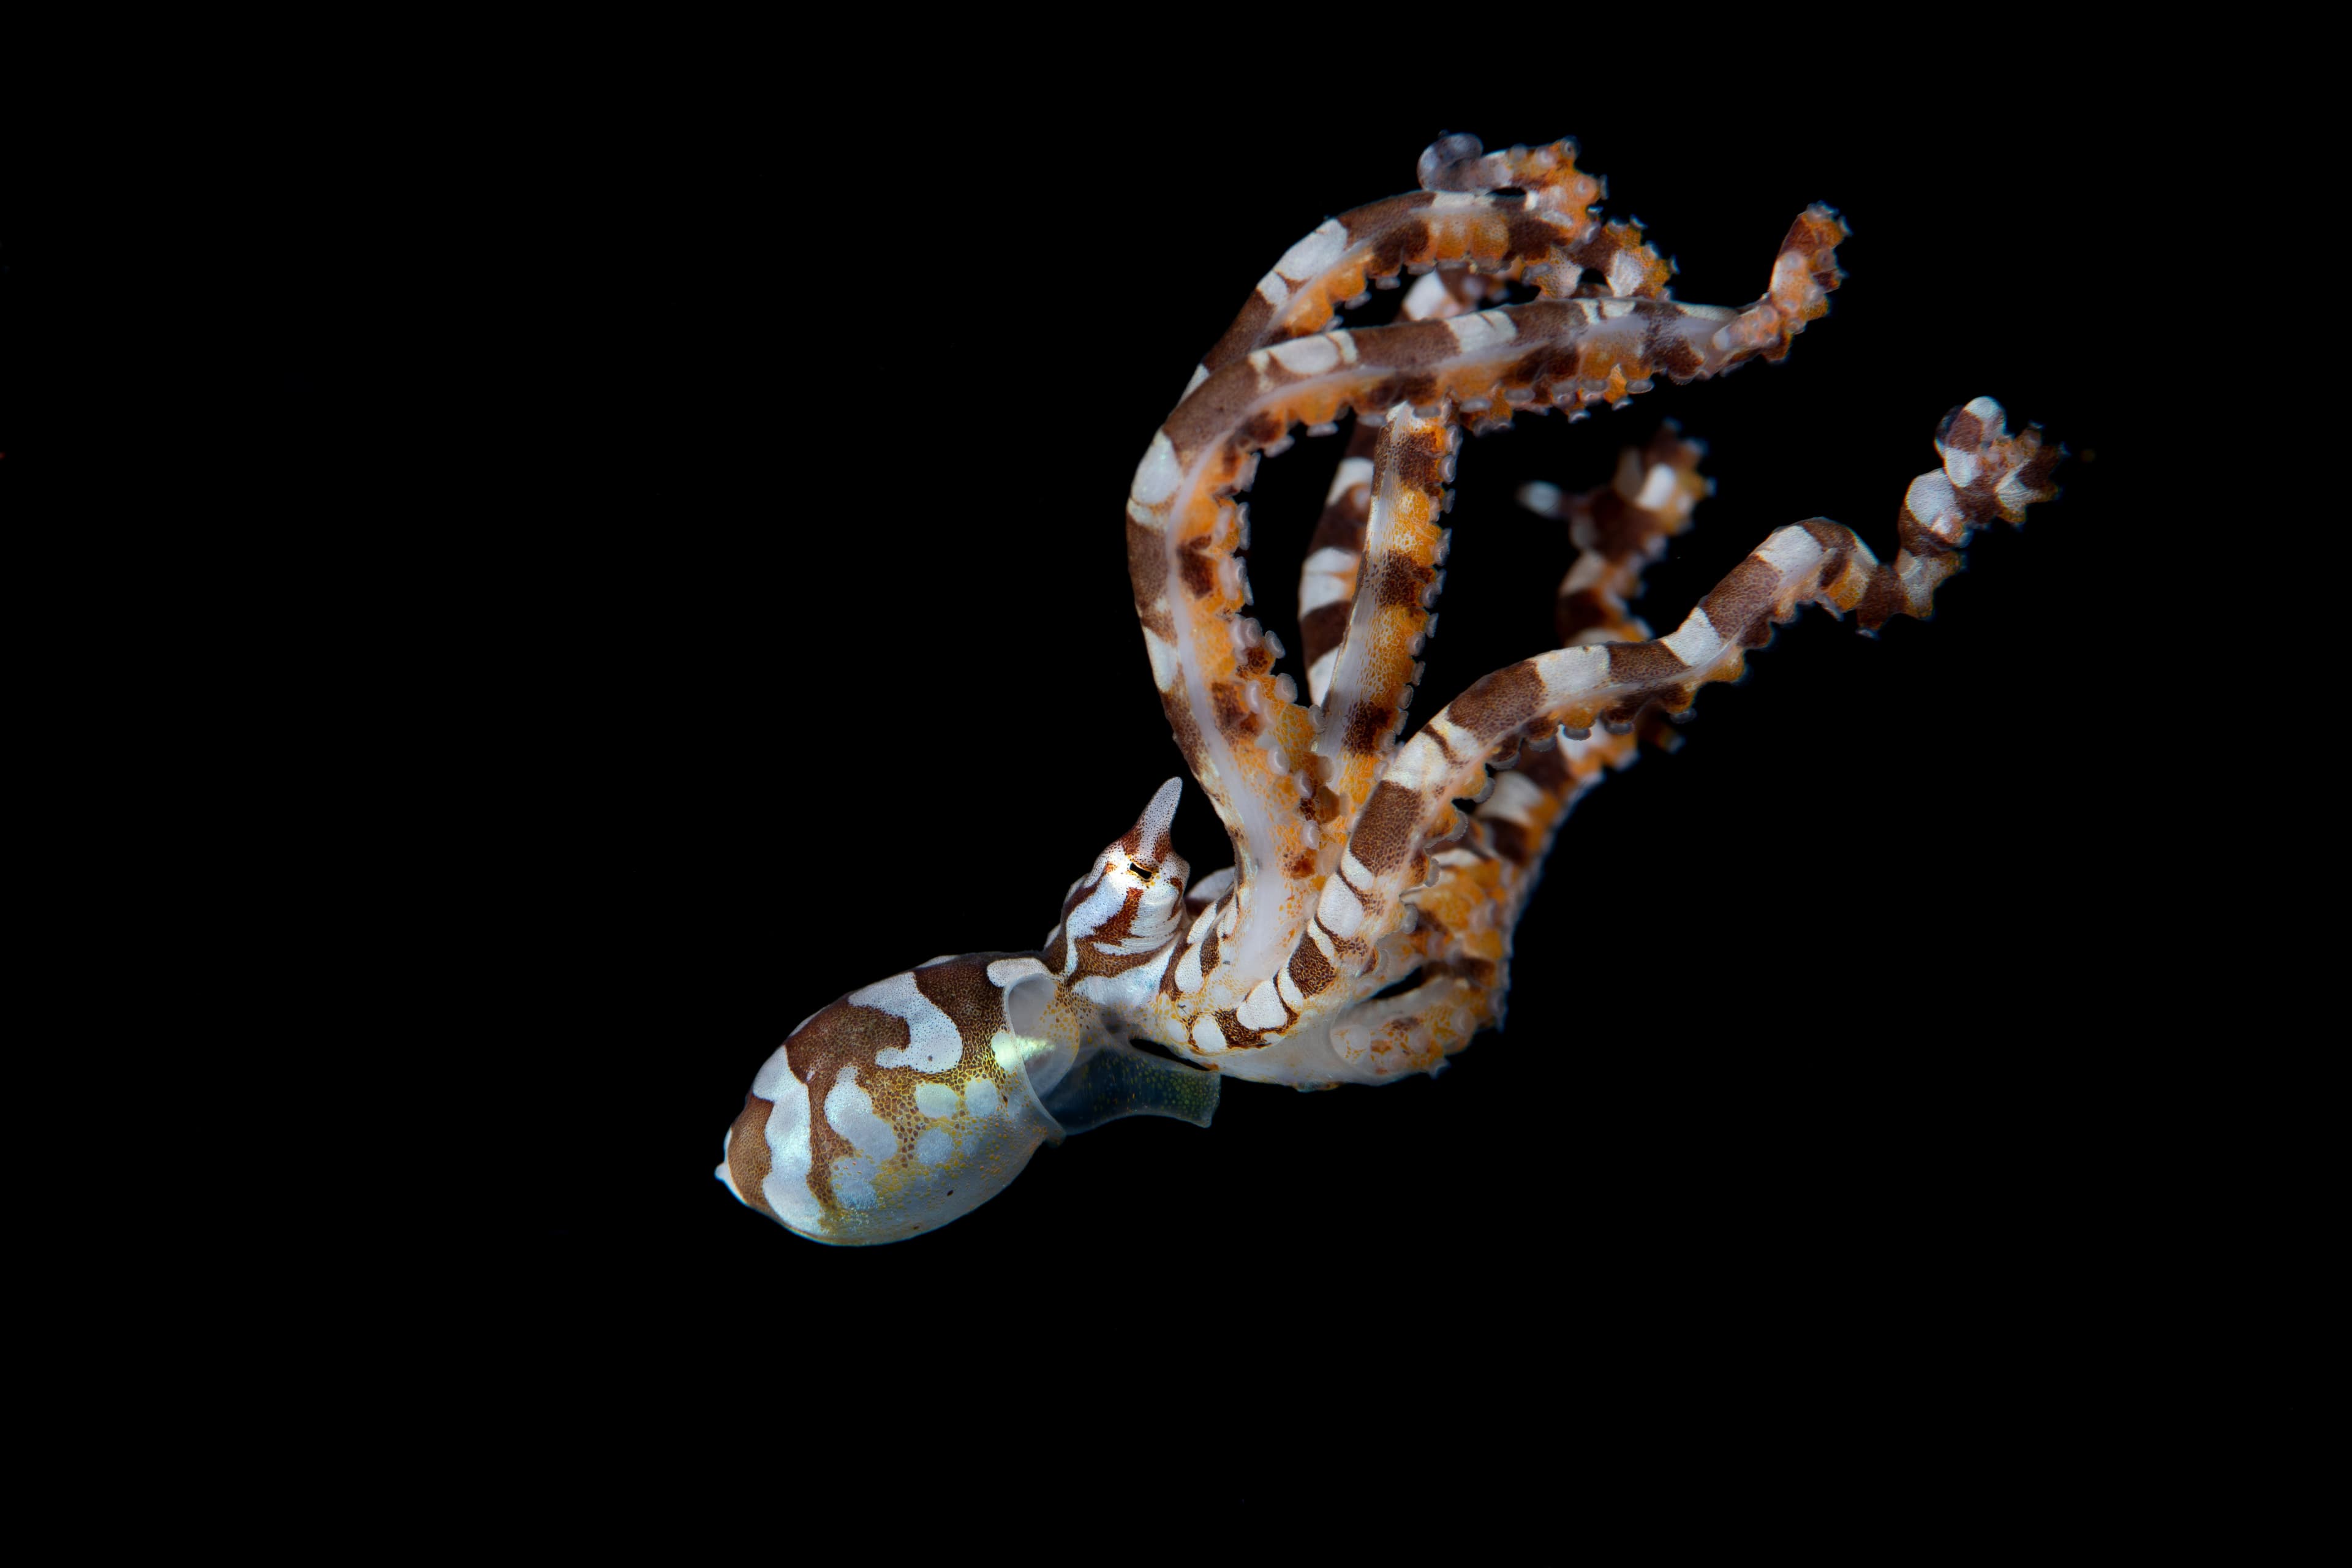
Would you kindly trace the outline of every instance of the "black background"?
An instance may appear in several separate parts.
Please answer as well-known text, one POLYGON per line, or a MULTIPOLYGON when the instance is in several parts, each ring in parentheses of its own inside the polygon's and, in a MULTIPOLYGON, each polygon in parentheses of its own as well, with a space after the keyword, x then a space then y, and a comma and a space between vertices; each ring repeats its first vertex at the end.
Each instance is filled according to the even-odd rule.
MULTIPOLYGON (((2111 700, 2115 574, 2139 537, 2110 488, 2163 437, 2107 291, 2126 279, 2155 130, 2098 98, 2092 61, 2063 55, 2011 85, 1973 74, 1966 96, 1776 68, 1752 86, 1637 81, 1341 95, 1338 63, 1252 84, 1079 88, 1041 64, 815 108, 825 73, 536 71, 319 142, 247 172, 299 279, 275 296, 275 407, 305 458, 273 477, 286 502, 360 518, 353 601, 389 602, 365 785, 369 970, 422 1118, 403 1156, 425 1175, 421 1287, 493 1350, 592 1345, 600 1369, 653 1379, 776 1342, 818 1356, 864 1325, 950 1316, 1035 1346, 1068 1386, 1191 1387, 1214 1357, 1254 1374, 1398 1355, 1409 1379, 1489 1378, 1546 1409, 1622 1388, 1757 1378, 1869 1404, 2034 1368, 2120 1376, 2144 1286, 2176 1268, 2163 1237, 2208 1226, 2210 1123, 2182 1129, 2183 1042, 2155 1026, 2169 985, 2150 938, 2149 779, 2195 766, 2181 742, 2158 764, 2111 700), (1443 616, 1416 711, 1544 646, 1567 541, 1510 504, 1526 479, 1586 488, 1668 416, 1705 443, 1718 488, 1636 606, 1663 632, 1775 526, 1821 514, 1854 525, 1881 554, 1942 413, 1984 393, 2070 447, 2063 500, 1977 539, 1930 626, 1900 620, 1874 642, 1811 611, 1729 688, 1703 694, 1679 754, 1649 754, 1577 808, 1517 937, 1509 1020, 1432 1079, 1317 1095, 1233 1083, 1213 1130, 1130 1121, 1043 1152, 1008 1193, 935 1237, 877 1250, 821 1248, 738 1206, 709 1173, 752 1073, 795 1022, 837 994, 937 955, 1038 942, 1068 883, 1181 764, 1152 691, 1128 596, 1118 507, 1144 444, 1257 278, 1321 217, 1412 187, 1418 152, 1450 129, 1500 145, 1566 136, 1679 268, 1678 298, 1739 304, 1759 294, 1788 223, 1812 200, 1846 215, 1845 283, 1785 362, 1648 395, 1577 425, 1535 418, 1465 449, 1443 616)), ((1253 500, 1257 613, 1295 648, 1296 570, 1339 443, 1309 442, 1266 466, 1253 500)), ((1176 835, 1198 878, 1230 858, 1190 785, 1176 835)))

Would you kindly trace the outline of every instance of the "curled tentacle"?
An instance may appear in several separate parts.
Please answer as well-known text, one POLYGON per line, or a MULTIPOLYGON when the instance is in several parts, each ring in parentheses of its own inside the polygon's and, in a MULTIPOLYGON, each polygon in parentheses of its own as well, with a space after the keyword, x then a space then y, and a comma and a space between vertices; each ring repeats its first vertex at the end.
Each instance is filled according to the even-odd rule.
POLYGON ((1215 372, 1261 348, 1327 329, 1343 307, 1360 301, 1370 288, 1391 286, 1400 275, 1433 272, 1528 283, 1549 299, 1581 294, 1664 299, 1674 267, 1643 242, 1638 223, 1600 221, 1592 205, 1605 184, 1575 169, 1573 142, 1486 153, 1475 136, 1444 137, 1422 155, 1422 192, 1377 202, 1328 220, 1294 245, 1259 282, 1242 311, 1197 367, 1185 389, 1187 396, 1215 372))
MULTIPOLYGON (((1271 673, 1279 647, 1242 614, 1249 600, 1238 552, 1246 542, 1246 514, 1229 497, 1247 487, 1256 459, 1297 425, 1326 426, 1349 412, 1371 421, 1399 403, 1431 408, 1448 401, 1503 421, 1520 409, 1576 409, 1643 390, 1659 373, 1681 381, 1717 374, 1755 355, 1774 356, 1826 306, 1822 292, 1838 279, 1831 251, 1842 230, 1825 208, 1814 208, 1794 225, 1766 297, 1741 310, 1641 298, 1552 300, 1452 318, 1304 337, 1255 352, 1217 372, 1181 405, 1153 440, 1135 476, 1127 513, 1130 574, 1154 678, 1180 746, 1234 841, 1244 936, 1227 984, 1258 986, 1284 962, 1284 921, 1250 919, 1256 908, 1306 898, 1318 869, 1319 837, 1301 805, 1296 774, 1307 764, 1315 727, 1286 678, 1271 673)), ((1213 998, 1221 1007, 1239 1001, 1220 984, 1213 998)))
POLYGON ((1696 471, 1705 448, 1683 437, 1670 420, 1643 447, 1623 448, 1612 483, 1571 497, 1545 483, 1521 487, 1519 503, 1539 515, 1565 520, 1579 553, 1559 587, 1556 606, 1556 633, 1560 647, 1603 640, 1639 640, 1652 634, 1631 612, 1629 601, 1639 595, 1642 571, 1664 556, 1669 540, 1689 529, 1697 501, 1711 493, 1712 484, 1696 471))
MULTIPOLYGON (((1459 432, 1444 417, 1422 419, 1403 404, 1391 410, 1378 438, 1361 590, 1354 594, 1344 637, 1330 659, 1329 699, 1322 709, 1312 754, 1303 768, 1304 813, 1329 830, 1314 858, 1292 868, 1291 880, 1302 886, 1331 870, 1346 820, 1353 816, 1390 752, 1422 667, 1417 659, 1431 625, 1448 534, 1439 525, 1459 432)), ((1175 1005, 1205 1005, 1189 1037, 1200 1051, 1221 1052, 1288 1023, 1300 993, 1284 976, 1248 969, 1253 954, 1290 952, 1308 913, 1305 897, 1263 901, 1251 915, 1254 941, 1236 947, 1239 905, 1207 910, 1197 917, 1162 988, 1175 1005)))
POLYGON ((2027 504, 2052 498, 2048 479, 2063 449, 2042 446, 2038 428, 2008 437, 1998 403, 1981 397, 1948 416, 1936 437, 1944 466, 1913 481, 1899 527, 1902 547, 1893 564, 1881 563, 1849 529, 1821 520, 1779 529, 1709 594, 1673 635, 1654 640, 1577 647, 1540 655, 1486 676, 1449 704, 1395 754, 1355 822, 1337 874, 1326 879, 1308 933, 1341 973, 1369 969, 1375 946, 1406 926, 1409 893, 1431 875, 1430 847, 1460 828, 1453 801, 1485 795, 1487 765, 1532 730, 1627 729, 1645 704, 1686 710, 1700 686, 1739 677, 1747 650, 1767 645, 1773 626, 1810 601, 1837 613, 1852 609, 1866 632, 1895 615, 1927 616, 1934 588, 1953 572, 1970 530, 1995 518, 2021 522, 2027 504))
MULTIPOLYGON (((1481 189, 1425 187, 1431 151, 1423 154, 1424 190, 1376 202, 1326 221, 1290 247, 1261 280, 1234 322, 1202 359, 1186 390, 1187 396, 1212 375, 1263 347, 1323 331, 1344 305, 1399 273, 1443 268, 1474 270, 1503 279, 1527 279, 1549 294, 1568 295, 1577 285, 1579 247, 1612 265, 1617 251, 1589 208, 1601 193, 1601 182, 1575 169, 1573 142, 1562 142, 1534 150, 1519 147, 1471 160, 1496 182, 1481 189), (1508 185, 1521 194, 1507 197, 1486 194, 1508 185)), ((1459 137, 1441 141, 1475 148, 1475 138, 1459 137)))

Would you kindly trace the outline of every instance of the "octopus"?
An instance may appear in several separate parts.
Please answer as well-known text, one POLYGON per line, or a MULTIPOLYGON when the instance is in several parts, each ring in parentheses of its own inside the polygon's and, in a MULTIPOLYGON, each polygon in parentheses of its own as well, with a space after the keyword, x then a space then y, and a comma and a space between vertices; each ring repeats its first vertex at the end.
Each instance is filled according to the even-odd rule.
POLYGON ((1135 469, 1123 516, 1129 579, 1149 672, 1184 763, 1228 836, 1233 863, 1197 879, 1171 835, 1183 778, 1170 778, 1073 884, 1041 946, 944 957, 848 993, 803 1020, 761 1067, 724 1141, 717 1177, 741 1204, 818 1242, 872 1245, 934 1231, 1004 1189, 1041 1146, 1130 1115, 1210 1122, 1226 1079, 1319 1089, 1431 1074, 1504 1016, 1516 929, 1562 824, 1583 794, 1673 732, 1703 686, 1738 679, 1748 657, 1810 604, 1873 633, 1895 616, 1927 617, 1974 530, 2050 500, 2063 450, 1981 395, 1947 412, 1933 432, 1937 461, 1904 495, 1891 562, 1846 527, 1820 518, 1777 528, 1663 637, 1633 613, 1643 579, 1709 492, 1701 447, 1671 426, 1621 453, 1612 481, 1580 495, 1528 485, 1520 505, 1565 527, 1579 553, 1556 595, 1553 647, 1483 676, 1418 724, 1408 723, 1445 575, 1454 479, 1465 437, 1555 410, 1569 416, 1785 354, 1839 285, 1840 216, 1818 204, 1797 215, 1754 301, 1717 307, 1673 299, 1672 268, 1632 222, 1603 221, 1572 142, 1496 152, 1454 134, 1422 153, 1417 190, 1326 220, 1283 253, 1198 365, 1135 469), (1290 650, 1250 615, 1248 496, 1260 459, 1351 425, 1298 581, 1299 681, 1277 668, 1290 650), (1403 290, 1389 324, 1341 326, 1378 289, 1403 290))

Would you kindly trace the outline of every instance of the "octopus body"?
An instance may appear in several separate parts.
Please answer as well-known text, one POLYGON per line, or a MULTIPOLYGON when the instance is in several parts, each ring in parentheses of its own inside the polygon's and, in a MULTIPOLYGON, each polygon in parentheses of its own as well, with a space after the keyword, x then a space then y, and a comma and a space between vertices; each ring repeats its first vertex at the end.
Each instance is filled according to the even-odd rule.
POLYGON ((1074 885, 1039 949, 944 958, 848 994, 801 1023, 758 1072, 716 1173, 739 1200, 814 1240, 870 1244, 933 1230, 1003 1189, 1041 1144, 1135 1113, 1208 1122, 1225 1078, 1318 1089, 1429 1073, 1503 1016, 1514 930, 1557 831, 1578 799, 1710 683, 1738 679, 1747 656, 1809 602, 1874 630, 1895 616, 1924 616, 1974 528, 2045 500, 2063 449, 2008 430, 2000 405, 1982 396, 1949 412, 1934 433, 1939 464, 1910 483, 1889 563, 1845 527, 1818 519, 1777 529, 1663 637, 1630 612, 1643 576, 1708 491, 1697 447, 1671 428, 1622 456, 1613 481, 1582 496, 1531 485, 1521 504, 1566 524, 1580 553, 1558 593, 1555 647, 1481 678, 1402 739, 1444 572, 1450 489, 1463 436, 1554 409, 1570 415, 1785 353, 1839 284, 1837 214, 1815 205, 1795 218, 1755 301, 1727 308, 1674 300, 1670 268, 1632 224, 1601 221, 1570 142, 1492 153, 1459 135, 1423 153, 1419 190, 1327 220, 1284 253, 1202 362, 1138 466, 1124 510, 1129 574, 1149 668, 1181 753, 1230 837, 1234 864, 1196 881, 1170 836, 1182 780, 1171 777, 1074 885), (1249 616, 1247 492, 1259 459, 1352 416, 1355 425, 1303 568, 1297 600, 1307 691, 1275 668, 1287 650, 1249 616), (1392 325, 1341 328, 1340 311, 1412 278, 1392 325))

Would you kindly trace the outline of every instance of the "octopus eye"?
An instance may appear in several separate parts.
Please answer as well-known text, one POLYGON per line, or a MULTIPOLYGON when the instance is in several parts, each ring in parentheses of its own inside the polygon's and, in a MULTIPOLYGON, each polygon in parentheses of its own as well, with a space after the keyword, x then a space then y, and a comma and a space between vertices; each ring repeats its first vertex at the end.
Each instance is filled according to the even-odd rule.
MULTIPOLYGON (((1004 1030, 1023 1043, 1051 1047, 1053 1032, 1046 1017, 1056 994, 1057 986, 1040 963, 1036 972, 1021 976, 1003 991, 1004 1030)), ((1034 1061, 1050 1052, 1033 1049, 1023 1053, 1024 1061, 1034 1061)), ((1032 1071, 1033 1081, 1037 1072, 1032 1071)))

